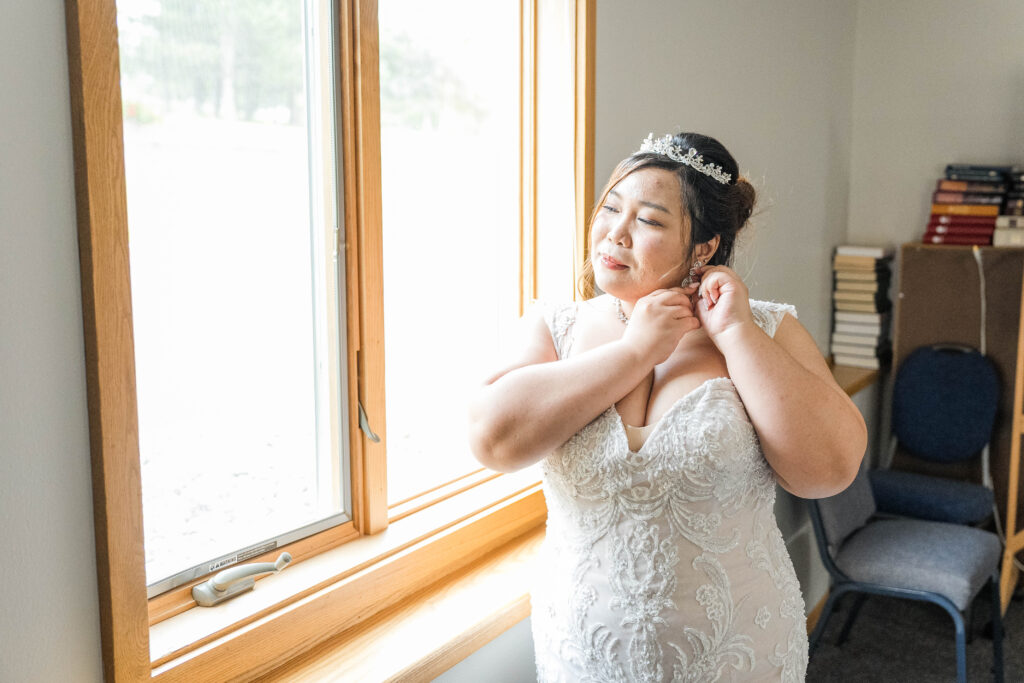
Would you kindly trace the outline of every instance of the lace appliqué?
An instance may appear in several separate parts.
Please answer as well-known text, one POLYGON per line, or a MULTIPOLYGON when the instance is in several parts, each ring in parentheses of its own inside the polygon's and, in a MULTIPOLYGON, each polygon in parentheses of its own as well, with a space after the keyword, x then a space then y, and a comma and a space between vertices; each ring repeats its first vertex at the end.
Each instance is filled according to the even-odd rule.
POLYGON ((751 310, 755 321, 770 337, 774 337, 778 326, 787 312, 795 318, 797 317, 797 310, 793 305, 767 301, 757 301, 751 300, 751 310))
MULTIPOLYGON (((805 605, 798 582, 793 572, 784 540, 775 522, 772 510, 763 508, 755 512, 754 537, 747 545, 746 552, 754 568, 766 571, 781 597, 779 612, 781 618, 793 620, 784 648, 780 642, 768 659, 774 665, 782 668, 782 681, 787 682, 803 681, 809 658, 806 630, 805 605)), ((766 612, 768 607, 762 607, 766 612)))
POLYGON ((739 604, 734 604, 727 574, 719 561, 711 556, 703 555, 695 558, 692 565, 695 570, 702 570, 712 581, 697 588, 696 600, 705 610, 712 627, 711 635, 692 627, 685 627, 684 632, 692 651, 692 658, 688 658, 679 646, 669 644, 677 651, 677 660, 673 673, 673 682, 694 683, 719 680, 725 667, 730 666, 739 671, 752 671, 755 661, 755 653, 751 646, 753 640, 750 636, 736 633, 736 616, 746 598, 741 599, 739 604))
POLYGON ((554 303, 542 300, 536 300, 531 304, 539 308, 551 332, 556 351, 559 359, 563 359, 569 356, 573 339, 572 330, 576 317, 577 310, 575 302, 561 303, 554 303))
POLYGON ((675 568, 678 562, 676 543, 672 538, 661 539, 658 526, 639 521, 626 537, 612 539, 613 565, 609 580, 613 595, 610 604, 610 609, 623 611, 621 625, 634 633, 628 645, 630 680, 645 683, 654 683, 663 680, 662 653, 658 627, 668 625, 661 613, 665 610, 677 607, 671 598, 675 591, 677 582, 675 568))

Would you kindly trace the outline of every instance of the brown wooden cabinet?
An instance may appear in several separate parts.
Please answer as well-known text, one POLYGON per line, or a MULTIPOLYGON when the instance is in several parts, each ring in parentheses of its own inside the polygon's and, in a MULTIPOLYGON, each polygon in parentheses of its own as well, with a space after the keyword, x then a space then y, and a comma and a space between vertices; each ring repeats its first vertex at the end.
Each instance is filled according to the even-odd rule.
MULTIPOLYGON (((893 326, 893 378, 903 358, 922 345, 947 342, 981 348, 982 292, 984 287, 986 353, 995 363, 1001 382, 1001 396, 990 453, 991 473, 1001 517, 1005 521, 1012 438, 1014 390, 1024 264, 1024 247, 978 247, 984 278, 984 286, 972 247, 906 243, 900 247, 893 326)), ((957 467, 918 463, 898 453, 892 465, 898 468, 980 481, 980 462, 957 467)), ((1018 520, 1024 511, 1018 506, 1018 520)))

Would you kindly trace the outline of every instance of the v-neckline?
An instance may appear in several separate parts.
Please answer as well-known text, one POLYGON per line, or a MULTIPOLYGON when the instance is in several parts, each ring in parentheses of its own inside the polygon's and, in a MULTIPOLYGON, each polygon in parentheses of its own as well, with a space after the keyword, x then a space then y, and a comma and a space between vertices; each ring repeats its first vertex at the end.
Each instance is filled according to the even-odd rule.
MULTIPOLYGON (((618 421, 617 431, 626 444, 626 449, 630 454, 639 455, 662 429, 662 425, 673 411, 684 402, 700 392, 713 382, 727 381, 731 384, 731 378, 721 376, 709 378, 679 398, 653 423, 653 427, 638 450, 634 451, 629 447, 629 437, 624 420, 614 404, 609 409, 618 421)), ((628 425, 635 429, 643 429, 652 425, 639 426, 628 425)))

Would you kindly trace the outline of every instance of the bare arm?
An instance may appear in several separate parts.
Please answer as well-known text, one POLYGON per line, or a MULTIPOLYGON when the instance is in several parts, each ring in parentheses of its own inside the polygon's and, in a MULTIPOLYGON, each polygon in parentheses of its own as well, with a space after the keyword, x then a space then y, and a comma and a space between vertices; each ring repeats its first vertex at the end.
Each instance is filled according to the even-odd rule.
POLYGON ((559 361, 547 325, 537 311, 522 320, 521 358, 486 381, 471 398, 469 406, 469 443, 474 456, 488 468, 506 472, 521 469, 542 459, 640 384, 656 365, 664 360, 683 336, 700 325, 693 316, 689 297, 679 288, 655 291, 639 301, 623 338, 559 361))
POLYGON ((855 477, 866 448, 867 430, 859 410, 835 381, 813 339, 794 317, 785 315, 773 340, 754 323, 734 326, 718 338, 719 346, 725 356, 730 375, 757 432, 766 458, 775 472, 783 488, 799 497, 818 498, 834 495, 847 487, 855 477))
POLYGON ((813 339, 794 317, 786 314, 778 325, 774 338, 769 337, 754 321, 746 287, 736 273, 725 265, 700 268, 701 284, 696 296, 700 301, 697 311, 702 324, 726 360, 730 375, 757 433, 765 456, 783 487, 795 495, 806 498, 828 497, 844 490, 854 480, 866 448, 867 434, 863 418, 855 405, 835 381, 813 339))

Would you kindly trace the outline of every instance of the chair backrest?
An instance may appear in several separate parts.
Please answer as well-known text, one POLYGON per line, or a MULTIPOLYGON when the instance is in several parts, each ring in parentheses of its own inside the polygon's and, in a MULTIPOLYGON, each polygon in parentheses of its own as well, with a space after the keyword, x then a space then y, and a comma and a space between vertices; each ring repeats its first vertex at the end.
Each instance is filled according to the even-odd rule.
POLYGON ((896 375, 893 392, 892 429, 901 446, 909 453, 922 459, 940 462, 953 462, 968 459, 979 453, 990 440, 998 406, 1000 389, 998 374, 991 360, 973 348, 954 345, 932 345, 918 348, 903 360, 896 375))
POLYGON ((847 489, 832 497, 807 501, 808 509, 816 539, 820 559, 828 572, 836 581, 849 580, 834 562, 836 553, 846 539, 869 522, 876 512, 876 505, 868 476, 866 463, 862 463, 861 469, 853 482, 847 489))
POLYGON ((831 497, 810 501, 812 514, 817 515, 821 525, 821 534, 831 554, 851 535, 866 524, 875 514, 877 510, 866 467, 862 465, 857 477, 845 490, 831 497))

